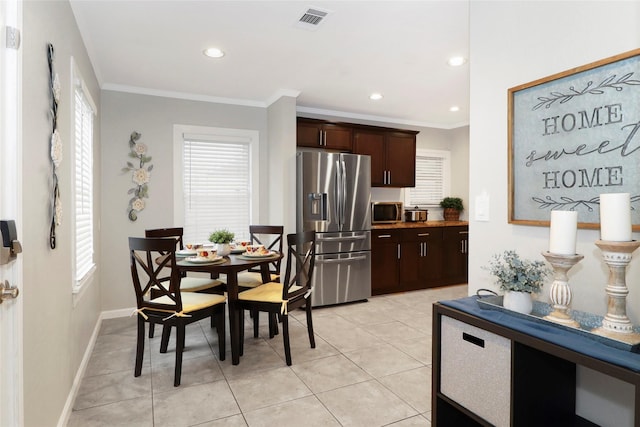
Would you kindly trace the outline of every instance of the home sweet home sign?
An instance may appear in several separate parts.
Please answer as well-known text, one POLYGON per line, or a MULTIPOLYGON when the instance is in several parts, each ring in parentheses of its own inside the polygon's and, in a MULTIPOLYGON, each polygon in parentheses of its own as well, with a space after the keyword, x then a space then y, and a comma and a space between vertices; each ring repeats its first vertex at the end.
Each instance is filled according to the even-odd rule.
POLYGON ((548 226, 551 209, 578 211, 579 226, 583 228, 599 228, 599 195, 605 193, 630 193, 631 199, 633 230, 640 230, 640 49, 632 51, 509 89, 509 148, 509 223, 548 226))

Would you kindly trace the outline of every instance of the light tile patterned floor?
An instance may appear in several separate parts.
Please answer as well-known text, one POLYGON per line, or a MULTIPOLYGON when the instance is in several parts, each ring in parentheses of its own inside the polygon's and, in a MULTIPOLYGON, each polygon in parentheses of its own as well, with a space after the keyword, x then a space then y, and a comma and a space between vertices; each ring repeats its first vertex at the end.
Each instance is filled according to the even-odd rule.
POLYGON ((239 365, 232 366, 230 353, 222 363, 217 358, 217 336, 206 321, 190 325, 187 330, 181 386, 173 388, 174 334, 167 354, 159 354, 159 334, 147 341, 142 376, 134 378, 133 371, 135 356, 136 324, 135 317, 104 320, 69 420, 68 427, 128 426, 181 427, 305 425, 310 426, 393 426, 397 427, 430 426, 431 404, 431 304, 436 301, 467 296, 467 285, 459 285, 434 289, 374 297, 367 302, 315 309, 313 314, 317 348, 309 348, 303 311, 295 311, 290 317, 293 366, 286 367, 281 335, 269 340, 265 317, 261 318, 260 338, 254 340, 250 322, 246 320, 245 349, 239 365))

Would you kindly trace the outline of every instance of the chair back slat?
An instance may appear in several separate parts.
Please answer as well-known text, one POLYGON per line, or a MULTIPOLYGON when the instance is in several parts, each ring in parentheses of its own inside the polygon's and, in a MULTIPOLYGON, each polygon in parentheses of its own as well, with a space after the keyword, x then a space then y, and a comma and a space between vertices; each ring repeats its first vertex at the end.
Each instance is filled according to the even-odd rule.
POLYGON ((129 237, 130 263, 133 284, 136 296, 137 309, 145 308, 151 310, 173 311, 178 312, 182 311, 182 303, 180 293, 180 274, 176 264, 175 252, 177 243, 173 237, 163 238, 143 238, 129 237), (167 296, 172 303, 163 304, 146 301, 145 296, 153 285, 156 296, 167 296), (167 277, 160 277, 160 271, 170 268, 171 274, 167 277), (146 282, 143 286, 143 277, 146 282))
MULTIPOLYGON (((249 230, 251 244, 255 244, 264 245, 266 249, 282 253, 283 249, 283 242, 284 226, 264 225, 250 225, 249 230)), ((281 259, 279 259, 269 264, 270 274, 280 274, 281 266, 281 259)), ((248 271, 259 272, 260 268, 253 268, 248 271)))
POLYGON ((172 237, 177 240, 176 245, 178 250, 184 250, 183 241, 183 227, 173 227, 169 228, 149 229, 145 230, 145 237, 156 237, 154 238, 172 237))
POLYGON ((307 232, 288 234, 287 236, 288 252, 282 300, 291 300, 299 297, 303 297, 311 290, 311 286, 315 263, 316 239, 316 235, 314 231, 307 231, 307 232))

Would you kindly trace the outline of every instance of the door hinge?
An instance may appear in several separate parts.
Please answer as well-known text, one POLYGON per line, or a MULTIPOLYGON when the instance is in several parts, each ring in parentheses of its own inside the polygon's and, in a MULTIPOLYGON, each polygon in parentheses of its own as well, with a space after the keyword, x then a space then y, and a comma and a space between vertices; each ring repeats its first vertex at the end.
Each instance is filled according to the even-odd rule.
POLYGON ((20 46, 21 38, 20 30, 18 28, 7 26, 6 29, 6 47, 11 49, 18 50, 20 46))

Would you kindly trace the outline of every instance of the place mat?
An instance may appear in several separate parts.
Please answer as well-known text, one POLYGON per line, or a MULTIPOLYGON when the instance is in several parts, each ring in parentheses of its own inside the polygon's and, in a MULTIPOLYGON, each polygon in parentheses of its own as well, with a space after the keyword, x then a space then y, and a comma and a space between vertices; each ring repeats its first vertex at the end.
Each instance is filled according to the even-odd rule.
MULTIPOLYGON (((595 314, 569 309, 567 314, 581 326, 579 328, 575 328, 543 318, 553 312, 553 305, 539 301, 533 301, 533 311, 529 314, 525 314, 509 310, 503 307, 503 296, 485 296, 483 295, 478 297, 477 302, 480 308, 492 310, 502 311, 514 316, 530 320, 536 322, 549 324, 556 327, 582 335, 594 340, 599 341, 609 346, 636 353, 640 353, 640 344, 633 345, 619 340, 592 333, 592 330, 601 326, 603 317, 595 314)), ((640 332, 640 328, 634 326, 634 332, 640 332)))

